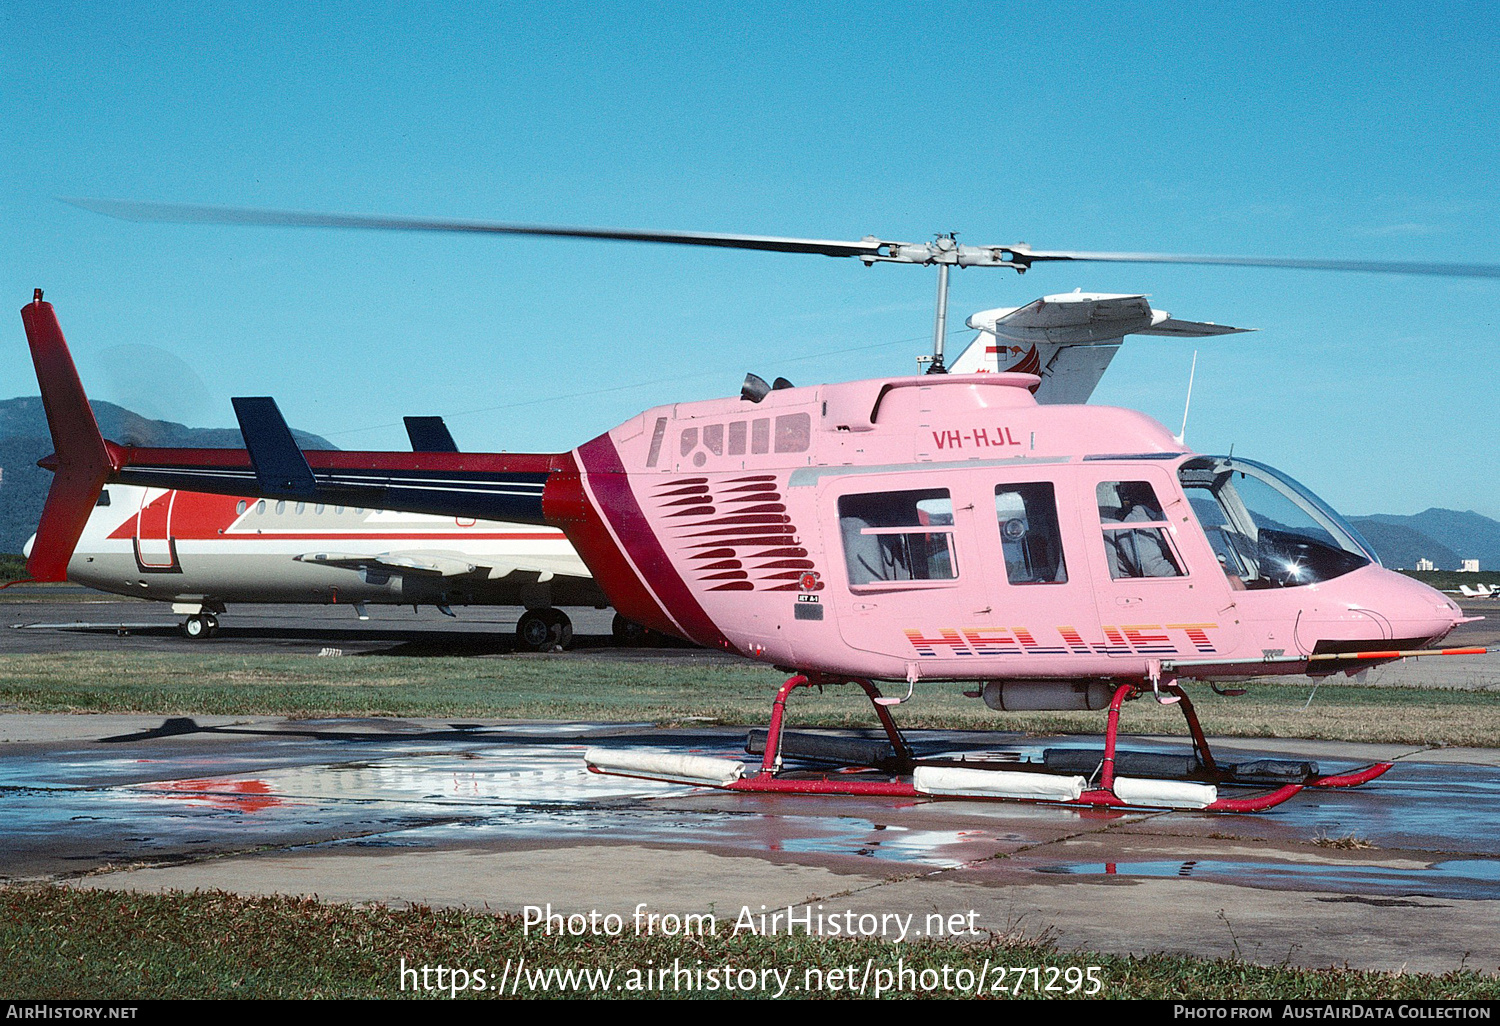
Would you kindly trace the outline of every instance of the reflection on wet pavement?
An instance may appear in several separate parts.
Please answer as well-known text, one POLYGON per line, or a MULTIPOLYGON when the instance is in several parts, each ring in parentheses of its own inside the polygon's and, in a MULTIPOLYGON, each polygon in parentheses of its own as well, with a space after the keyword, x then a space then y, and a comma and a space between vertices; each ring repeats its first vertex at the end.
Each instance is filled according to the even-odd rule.
MULTIPOLYGON (((743 731, 724 728, 660 730, 637 724, 408 724, 397 721, 303 721, 257 727, 196 727, 184 719, 177 727, 91 741, 0 748, 0 878, 63 874, 132 862, 169 862, 215 854, 275 849, 527 848, 600 844, 633 844, 750 853, 773 859, 855 859, 936 869, 983 866, 986 872, 1179 876, 1262 887, 1441 897, 1500 897, 1500 876, 1492 859, 1452 859, 1451 854, 1500 855, 1500 768, 1403 762, 1373 785, 1351 791, 1307 791, 1270 815, 1219 818, 1197 813, 1126 813, 998 803, 748 796, 589 773, 581 760, 586 747, 604 745, 745 760, 743 731), (1451 853, 1428 869, 1191 859, 1214 851, 1207 838, 1252 838, 1301 844, 1352 833, 1382 849, 1451 853), (1065 862, 1048 865, 1002 857, 1086 832, 1126 845, 1136 832, 1174 832, 1186 861, 1065 862)), ((1012 757, 1040 752, 1038 739, 982 732, 926 731, 912 734, 923 752, 1012 757)))
POLYGON ((1268 861, 1237 861, 1201 859, 1182 861, 1156 861, 1061 864, 1037 867, 1038 872, 1053 874, 1160 877, 1207 880, 1280 889, 1310 890, 1437 898, 1488 899, 1500 898, 1500 861, 1489 859, 1465 859, 1436 862, 1424 868, 1396 868, 1382 865, 1314 864, 1268 861))

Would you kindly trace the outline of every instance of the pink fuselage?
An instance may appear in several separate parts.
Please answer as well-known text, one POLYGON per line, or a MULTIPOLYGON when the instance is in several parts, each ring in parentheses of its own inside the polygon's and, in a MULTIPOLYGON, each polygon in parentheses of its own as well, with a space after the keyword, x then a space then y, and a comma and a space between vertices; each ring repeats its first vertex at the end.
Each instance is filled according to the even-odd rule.
MULTIPOLYGON (((1230 677, 1262 672, 1267 660, 1376 643, 1426 643, 1445 636, 1462 617, 1457 607, 1436 591, 1368 560, 1317 583, 1271 587, 1217 553, 1178 476, 1193 455, 1155 420, 1137 412, 1100 406, 1038 406, 1029 374, 975 374, 874 380, 773 391, 761 401, 714 400, 654 408, 572 452, 586 513, 558 518, 621 614, 703 643, 797 670, 887 680, 1144 679, 1162 660, 1193 665, 1183 676, 1230 677), (1121 576, 1122 542, 1137 560, 1145 543, 1164 538, 1169 576, 1121 576), (1099 498, 1138 490, 1146 484, 1160 508, 1108 523, 1099 498)), ((548 502, 562 509, 567 495, 549 483, 548 502)), ((1305 664, 1278 663, 1279 672, 1304 672, 1305 664)))

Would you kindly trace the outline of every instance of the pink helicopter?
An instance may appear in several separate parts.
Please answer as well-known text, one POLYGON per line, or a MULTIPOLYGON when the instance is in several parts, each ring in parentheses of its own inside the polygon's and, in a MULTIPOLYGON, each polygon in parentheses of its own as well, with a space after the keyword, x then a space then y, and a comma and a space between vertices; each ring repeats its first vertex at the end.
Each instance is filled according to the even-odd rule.
MULTIPOLYGON (((1389 762, 1330 777, 1310 763, 1264 760, 1228 766, 1215 760, 1180 680, 1220 683, 1269 674, 1329 674, 1416 655, 1483 653, 1434 647, 1466 617, 1444 594, 1381 566, 1369 544, 1334 510, 1288 476, 1253 460, 1195 454, 1156 420, 1123 408, 1037 404, 1034 373, 941 373, 800 387, 748 378, 740 396, 654 408, 563 454, 300 451, 271 398, 234 399, 246 450, 123 448, 100 437, 51 306, 37 297, 22 310, 57 452, 42 464, 57 472, 28 567, 37 580, 60 579, 99 490, 106 482, 315 501, 561 527, 619 614, 652 629, 788 669, 789 677, 776 695, 759 768, 708 757, 590 750, 592 770, 757 792, 999 798, 1088 806, 1263 811, 1310 787, 1357 786, 1388 770, 1389 762), (1038 762, 981 763, 917 757, 896 726, 880 682, 907 688, 959 680, 993 710, 1108 710, 1103 753, 1057 749, 1038 762), (843 755, 867 772, 787 770, 787 755, 839 759, 840 739, 808 749, 781 728, 788 696, 799 687, 851 683, 870 696, 889 742, 843 755), (1183 710, 1194 752, 1177 763, 1116 751, 1122 705, 1146 694, 1183 710), (1221 795, 1234 784, 1255 789, 1247 798, 1221 795)), ((162 219, 565 235, 816 253, 939 267, 933 370, 942 370, 947 273, 951 266, 1028 266, 1036 260, 1174 261, 1500 276, 1497 267, 1041 252, 1024 247, 959 247, 950 236, 921 245, 560 228, 96 203, 111 213, 162 219)))

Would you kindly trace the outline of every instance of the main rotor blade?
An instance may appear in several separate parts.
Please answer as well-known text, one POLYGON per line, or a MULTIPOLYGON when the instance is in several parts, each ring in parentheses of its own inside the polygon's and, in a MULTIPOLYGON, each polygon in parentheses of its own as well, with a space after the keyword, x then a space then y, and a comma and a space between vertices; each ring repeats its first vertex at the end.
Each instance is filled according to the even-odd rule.
POLYGON ((815 254, 839 257, 873 255, 881 250, 881 242, 872 239, 851 242, 732 234, 636 230, 569 226, 512 224, 472 220, 305 212, 63 197, 63 202, 108 216, 135 221, 336 228, 522 235, 649 242, 815 254))
POLYGON ((956 245, 950 235, 933 242, 912 244, 867 237, 857 241, 847 241, 697 232, 653 231, 573 226, 515 224, 474 220, 308 212, 63 197, 64 202, 108 216, 137 221, 496 234, 630 241, 856 257, 865 261, 1007 267, 1023 272, 1035 263, 1064 261, 1234 266, 1482 278, 1500 278, 1500 265, 1399 261, 1372 261, 1178 254, 1032 250, 1026 243, 1007 246, 956 245))
POLYGON ((1236 266, 1444 276, 1490 278, 1500 277, 1500 265, 1399 261, 1369 261, 1238 256, 1225 256, 1155 253, 1130 253, 1063 251, 1035 251, 1019 246, 1013 248, 1016 263, 1071 261, 1236 266))

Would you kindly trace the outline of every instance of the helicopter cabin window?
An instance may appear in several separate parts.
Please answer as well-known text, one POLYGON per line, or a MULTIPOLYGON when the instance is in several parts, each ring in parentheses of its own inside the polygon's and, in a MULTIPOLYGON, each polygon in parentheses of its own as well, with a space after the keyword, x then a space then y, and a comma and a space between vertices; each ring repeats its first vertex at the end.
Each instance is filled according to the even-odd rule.
POLYGON ((810 445, 811 431, 811 423, 809 414, 800 413, 775 417, 775 452, 780 453, 798 453, 807 451, 810 445))
POLYGON ((952 503, 947 489, 931 489, 842 496, 838 503, 840 523, 850 584, 856 586, 917 581, 946 581, 958 577, 954 549, 952 503))
POLYGON ((264 499, 257 501, 255 509, 256 514, 264 514, 266 510, 266 501, 264 499))
POLYGON ((1053 484, 1037 483, 998 486, 995 491, 995 504, 1007 577, 1010 584, 1066 584, 1067 576, 1053 484))
POLYGON ((751 454, 764 454, 770 452, 770 418, 757 418, 751 422, 751 454))
POLYGON ((100 491, 95 503, 96 507, 109 507, 111 503, 109 492, 106 488, 100 491))
POLYGON ((237 502, 236 509, 236 515, 243 515, 247 509, 247 500, 242 499, 237 502))
POLYGON ((1112 579, 1184 577, 1184 571, 1167 538, 1168 526, 1165 515, 1151 485, 1143 481, 1100 482, 1096 490, 1107 561, 1112 579))

